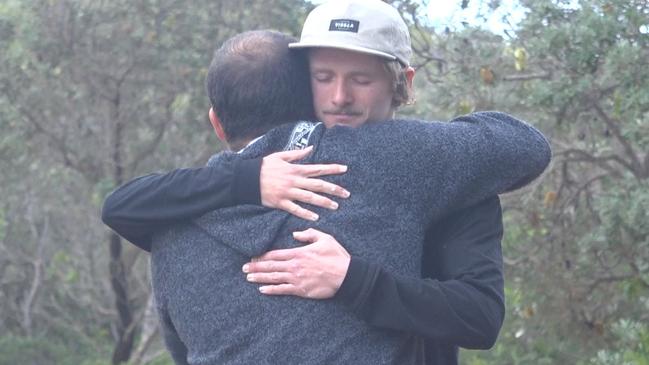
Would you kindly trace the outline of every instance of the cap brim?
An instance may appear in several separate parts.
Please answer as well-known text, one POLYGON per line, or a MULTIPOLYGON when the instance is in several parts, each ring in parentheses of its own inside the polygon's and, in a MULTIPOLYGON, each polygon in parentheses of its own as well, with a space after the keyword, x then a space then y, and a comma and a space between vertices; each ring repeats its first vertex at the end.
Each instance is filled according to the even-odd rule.
POLYGON ((389 59, 390 60, 397 60, 397 57, 383 52, 363 47, 355 46, 347 44, 334 43, 330 42, 297 42, 295 43, 291 43, 287 46, 292 49, 307 48, 333 48, 352 51, 367 54, 373 55, 389 59))

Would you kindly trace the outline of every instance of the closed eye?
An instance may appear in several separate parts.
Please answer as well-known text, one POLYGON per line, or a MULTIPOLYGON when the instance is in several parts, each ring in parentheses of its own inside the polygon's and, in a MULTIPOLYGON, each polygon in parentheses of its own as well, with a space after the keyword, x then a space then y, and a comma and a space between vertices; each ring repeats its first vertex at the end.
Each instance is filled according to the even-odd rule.
POLYGON ((325 83, 331 81, 333 77, 332 77, 331 73, 325 72, 316 72, 311 75, 314 80, 321 83, 325 83))
POLYGON ((352 78, 352 80, 353 82, 359 85, 366 86, 364 85, 369 85, 372 83, 372 79, 368 77, 360 76, 356 76, 352 78))

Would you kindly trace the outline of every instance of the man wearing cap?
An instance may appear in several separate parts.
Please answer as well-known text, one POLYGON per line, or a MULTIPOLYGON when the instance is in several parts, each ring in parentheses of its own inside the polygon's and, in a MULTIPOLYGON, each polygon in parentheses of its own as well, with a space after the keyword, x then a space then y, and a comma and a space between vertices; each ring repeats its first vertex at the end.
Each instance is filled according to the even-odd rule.
MULTIPOLYGON (((271 284, 262 286, 264 294, 286 294, 322 298, 333 295, 366 323, 376 327, 403 331, 426 338, 426 363, 446 364, 457 363, 457 346, 484 348, 492 344, 502 321, 503 307, 501 257, 499 243, 502 232, 498 199, 491 199, 468 210, 461 211, 432 225, 424 249, 423 272, 428 279, 423 280, 410 276, 397 275, 375 263, 352 255, 351 262, 346 251, 329 235, 311 235, 312 244, 303 247, 301 252, 312 252, 310 265, 326 267, 333 262, 345 262, 348 270, 332 280, 304 276, 295 280, 294 265, 284 266, 285 271, 278 270, 290 249, 279 253, 271 251, 245 267, 250 281, 271 284), (274 277, 292 275, 292 279, 278 282, 274 277), (339 252, 338 257, 324 253, 339 252)), ((350 1, 323 5, 315 9, 306 21, 301 41, 290 46, 294 48, 309 48, 316 115, 329 127, 337 125, 358 126, 368 121, 375 122, 391 118, 397 106, 408 100, 414 70, 407 65, 410 52, 407 28, 394 9, 378 1, 350 1), (392 78, 391 87, 383 88, 386 73, 392 78), (368 23, 377 26, 366 31, 368 23)), ((263 165, 286 167, 285 161, 266 158, 263 165)), ((264 195, 264 168, 262 164, 260 191, 264 195)), ((187 218, 199 210, 195 210, 182 218, 187 218)))
MULTIPOLYGON (((423 336, 425 340, 426 364, 457 364, 458 347, 485 349, 493 346, 504 317, 504 288, 500 247, 502 225, 499 201, 495 197, 472 208, 459 211, 431 224, 424 247, 422 270, 423 280, 392 275, 374 262, 352 255, 347 274, 335 296, 367 323, 378 327, 395 329, 423 336)), ((393 117, 396 107, 409 101, 414 71, 410 66, 411 47, 408 29, 396 9, 380 1, 331 1, 314 8, 305 21, 300 41, 288 47, 308 50, 316 116, 328 126, 339 125, 356 126, 393 117), (378 62, 394 82, 388 95, 379 93, 371 84, 376 78, 369 72, 378 62)), ((334 291, 330 282, 304 277, 292 280, 292 285, 266 285, 265 294, 303 295, 300 292, 334 291)), ((278 270, 274 252, 269 252, 247 267, 249 273, 255 273, 256 282, 261 282, 259 273, 288 274, 278 270)), ((329 257, 321 260, 326 263, 335 261, 329 257)))

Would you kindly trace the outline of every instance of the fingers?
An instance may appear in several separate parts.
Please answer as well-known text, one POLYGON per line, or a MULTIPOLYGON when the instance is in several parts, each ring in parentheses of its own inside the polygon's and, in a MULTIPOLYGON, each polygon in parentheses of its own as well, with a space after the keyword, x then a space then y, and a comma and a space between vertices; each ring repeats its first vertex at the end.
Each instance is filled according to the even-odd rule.
POLYGON ((292 267, 289 261, 283 261, 266 260, 260 261, 252 262, 245 264, 242 269, 245 273, 252 274, 263 273, 267 273, 288 272, 292 270, 292 267))
POLYGON ((294 258, 298 255, 298 248, 291 248, 289 249, 281 249, 269 251, 260 256, 253 258, 252 263, 257 263, 265 261, 286 261, 290 260, 294 258))
POLYGON ((309 164, 307 165, 299 165, 296 169, 298 173, 304 176, 309 177, 315 177, 327 175, 333 175, 342 174, 347 171, 347 166, 338 164, 309 164))
POLYGON ((324 193, 328 194, 342 198, 347 198, 350 196, 350 192, 340 186, 320 179, 306 178, 297 179, 295 183, 296 188, 298 188, 315 193, 324 193))
POLYGON ((301 150, 280 152, 264 157, 260 172, 260 192, 262 205, 272 208, 282 209, 300 218, 313 221, 320 218, 313 212, 295 203, 306 203, 327 209, 338 209, 338 203, 320 194, 327 194, 341 198, 347 198, 351 195, 347 190, 335 184, 311 177, 318 176, 344 173, 348 168, 343 165, 332 164, 308 165, 293 164, 287 161, 290 161, 303 158, 311 152, 312 148, 301 150))
POLYGON ((270 272, 268 273, 252 273, 247 275, 246 278, 247 282, 262 284, 280 284, 291 283, 294 276, 290 273, 284 272, 270 272))
POLYGON ((302 297, 309 298, 308 293, 304 290, 292 284, 286 284, 272 285, 268 285, 259 287, 259 291, 263 294, 268 295, 293 295, 302 297))
POLYGON ((288 162, 296 161, 307 157, 311 152, 314 146, 308 146, 308 147, 300 150, 296 150, 277 152, 272 154, 268 157, 273 156, 285 161, 288 162))
POLYGON ((295 240, 305 243, 313 243, 317 241, 319 239, 326 235, 326 234, 322 232, 312 228, 310 228, 304 231, 293 232, 293 236, 295 240))
POLYGON ((288 191, 288 199, 291 201, 301 202, 310 204, 318 206, 324 208, 334 210, 338 209, 338 203, 327 197, 305 190, 297 188, 293 188, 288 191))
POLYGON ((283 200, 278 204, 277 208, 285 211, 293 215, 306 220, 315 221, 319 220, 319 216, 315 213, 311 211, 296 204, 289 200, 283 200))
POLYGON ((317 215, 310 211, 292 202, 299 202, 306 203, 327 209, 335 210, 338 209, 338 203, 328 197, 315 193, 317 192, 331 194, 343 198, 347 198, 351 195, 348 191, 337 185, 318 179, 300 179, 296 181, 296 187, 288 190, 286 194, 286 200, 278 204, 278 208, 282 209, 292 214, 304 219, 317 220, 317 215))

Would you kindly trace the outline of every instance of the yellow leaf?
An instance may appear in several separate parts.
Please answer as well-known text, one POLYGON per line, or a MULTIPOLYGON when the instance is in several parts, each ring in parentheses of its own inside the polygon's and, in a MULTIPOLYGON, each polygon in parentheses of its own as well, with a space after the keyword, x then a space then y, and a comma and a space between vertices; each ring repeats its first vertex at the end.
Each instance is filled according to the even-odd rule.
POLYGON ((527 53, 525 49, 521 47, 519 47, 514 50, 515 67, 517 71, 522 71, 526 68, 527 58, 527 53))
POLYGON ((557 197, 557 193, 554 191, 547 191, 544 198, 544 205, 546 208, 552 205, 556 202, 557 197))
POLYGON ((459 102, 457 110, 459 115, 464 115, 473 112, 474 108, 474 107, 470 101, 466 100, 463 100, 459 102))
POLYGON ((522 316, 523 318, 528 319, 534 316, 535 315, 535 311, 533 307, 532 306, 528 306, 523 309, 522 316))
POLYGON ((494 78, 494 74, 492 70, 487 66, 484 66, 480 68, 480 76, 483 82, 487 84, 493 84, 494 78))

